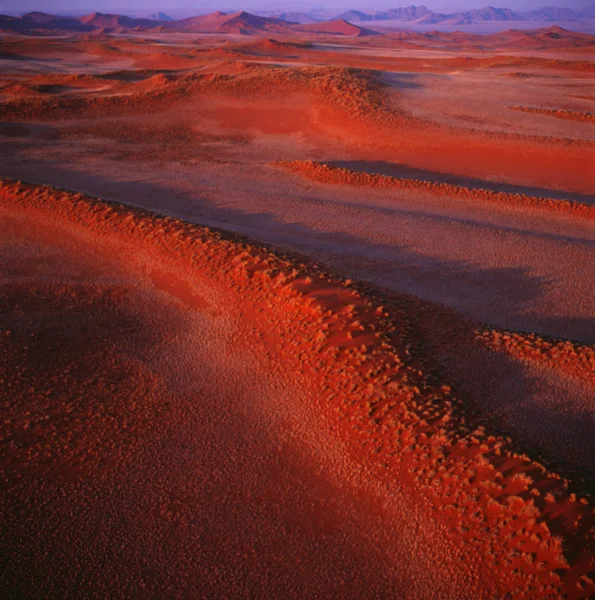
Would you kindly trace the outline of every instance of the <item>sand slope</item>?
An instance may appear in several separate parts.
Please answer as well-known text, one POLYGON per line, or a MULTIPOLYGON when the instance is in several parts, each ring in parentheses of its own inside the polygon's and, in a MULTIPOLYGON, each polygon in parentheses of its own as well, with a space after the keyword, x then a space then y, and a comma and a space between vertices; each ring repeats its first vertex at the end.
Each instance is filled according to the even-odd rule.
POLYGON ((68 193, 5 181, 0 191, 3 231, 2 253, 9 268, 1 284, 4 304, 2 366, 6 389, 3 439, 10 449, 2 458, 3 553, 10 597, 63 595, 66 591, 87 597, 252 596, 266 590, 269 597, 457 597, 491 598, 499 596, 588 598, 593 590, 593 513, 590 501, 568 493, 566 481, 515 450, 509 439, 476 424, 463 400, 438 373, 431 346, 427 345, 406 301, 368 295, 315 269, 196 226, 68 193))

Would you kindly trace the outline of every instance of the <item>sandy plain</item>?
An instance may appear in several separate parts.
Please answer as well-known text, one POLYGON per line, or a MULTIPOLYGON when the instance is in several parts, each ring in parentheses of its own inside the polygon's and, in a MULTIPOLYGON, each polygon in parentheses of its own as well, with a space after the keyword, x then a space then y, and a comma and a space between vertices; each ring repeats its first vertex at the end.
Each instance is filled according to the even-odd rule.
POLYGON ((286 40, 184 35, 4 38, 0 50, 0 175, 7 177, 2 188, 2 312, 4 397, 3 536, 7 597, 45 597, 69 592, 87 597, 441 597, 588 598, 593 591, 593 515, 595 415, 595 171, 593 47, 589 36, 515 33, 485 38, 453 34, 286 40), (213 238, 211 246, 175 247, 178 226, 192 239, 194 222, 251 239, 213 238), (272 253, 261 287, 228 267, 247 252, 247 267, 272 253), (313 301, 340 332, 364 330, 352 356, 345 338, 330 343, 313 301), (368 380, 357 369, 368 360, 389 364, 397 356, 407 376, 383 382, 375 362, 368 380), (273 293, 283 275, 303 322, 273 293), (118 202, 109 218, 93 213, 104 201, 118 202), (142 209, 182 220, 161 231, 159 217, 142 209), (15 184, 10 180, 55 186, 51 189, 15 184))

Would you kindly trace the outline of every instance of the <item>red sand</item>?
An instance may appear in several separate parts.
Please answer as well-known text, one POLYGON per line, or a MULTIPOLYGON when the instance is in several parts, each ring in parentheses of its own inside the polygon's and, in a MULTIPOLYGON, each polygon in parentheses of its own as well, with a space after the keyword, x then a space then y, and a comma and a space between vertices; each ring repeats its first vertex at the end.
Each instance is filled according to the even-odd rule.
MULTIPOLYGON (((389 159, 416 167, 480 178, 491 178, 496 173, 509 182, 533 185, 538 181, 541 186, 587 194, 594 192, 591 170, 595 160, 595 146, 589 139, 542 137, 504 133, 454 129, 435 122, 413 118, 395 107, 395 97, 368 72, 332 67, 307 67, 289 70, 260 65, 254 65, 245 72, 237 75, 201 72, 169 79, 161 77, 144 82, 119 86, 118 94, 52 95, 16 99, 0 104, 0 119, 8 121, 44 121, 71 118, 137 115, 140 107, 148 115, 193 103, 205 96, 253 97, 257 98, 264 111, 271 107, 271 100, 288 93, 310 93, 312 98, 312 123, 319 132, 357 148, 373 152, 377 159, 389 159)), ((161 68, 170 68, 168 59, 161 68)))
POLYGON ((595 219, 595 205, 563 201, 547 198, 497 192, 485 189, 476 189, 444 183, 412 179, 397 178, 389 176, 359 172, 335 166, 307 161, 278 162, 277 165, 300 174, 306 177, 323 183, 384 188, 403 188, 427 191, 440 196, 456 196, 486 202, 493 202, 519 206, 525 205, 544 209, 565 212, 588 219, 595 219))
POLYGON ((582 122, 595 123, 595 114, 591 113, 556 109, 547 109, 535 107, 511 106, 512 109, 524 112, 546 115, 558 118, 578 121, 582 122))
MULTIPOLYGON (((335 531, 343 519, 371 527, 373 497, 385 505, 384 527, 394 518, 398 532, 417 522, 417 536, 434 556, 429 572, 423 573, 423 550, 404 570, 417 597, 453 597, 453 589, 467 597, 589 597, 593 591, 593 506, 567 492, 565 481, 514 450, 506 439, 467 425, 458 395, 433 375, 432 359, 408 340, 420 339, 407 321, 406 305, 389 299, 383 308, 364 294, 317 271, 307 270, 262 248, 226 239, 203 228, 59 191, 5 182, 0 195, 5 228, 3 248, 9 269, 3 290, 11 309, 5 316, 4 375, 12 390, 4 435, 13 449, 4 465, 4 534, 13 556, 5 567, 13 594, 62 595, 63 590, 132 596, 220 593, 251 595, 264 588, 276 597, 395 596, 411 594, 382 574, 382 561, 361 542, 348 560, 345 547, 319 527, 335 531), (316 415, 312 426, 321 432, 313 464, 300 455, 298 442, 311 443, 311 434, 300 428, 295 440, 277 419, 287 413, 289 429, 303 427, 301 411, 316 415), (327 465, 331 455, 339 459, 341 494, 324 487, 295 488, 327 465), (357 481, 355 463, 363 466, 377 492, 361 504, 349 504, 349 490, 357 481), (247 433, 245 419, 251 415, 270 424, 247 433), (281 456, 263 454, 270 431, 281 456), (283 531, 273 505, 292 518, 283 531), (37 539, 29 559, 20 539, 37 539), (276 463, 286 475, 269 488, 276 463), (406 500, 391 509, 390 489, 406 500), (32 411, 31 394, 46 399, 32 411), (457 556, 465 561, 466 576, 456 566, 457 556), (324 561, 317 563, 317 549, 324 549, 324 561), (366 582, 358 576, 367 571, 374 577, 366 582), (325 504, 305 508, 316 497, 325 504), (109 256, 121 257, 116 271, 109 256), (124 402, 132 409, 121 412, 117 407, 124 402), (241 392, 242 402, 229 401, 241 392)), ((403 539, 391 539, 402 552, 412 552, 403 539)), ((388 532, 366 530, 373 540, 388 532)))
POLYGON ((311 34, 314 33, 330 35, 334 35, 360 37, 374 35, 379 35, 374 31, 354 24, 338 18, 337 20, 306 24, 293 27, 298 31, 311 34))
POLYGON ((123 204, 7 181, 0 191, 1 300, 3 436, 1 509, 2 568, 11 597, 111 597, 434 598, 586 598, 594 593, 593 506, 595 438, 593 215, 595 139, 590 122, 513 110, 509 107, 548 107, 572 116, 591 114, 592 37, 557 32, 518 32, 485 37, 460 34, 407 34, 326 40, 316 36, 246 43, 234 37, 153 33, 147 37, 8 38, 0 42, 0 174, 104 196, 123 204), (330 265, 346 277, 382 286, 383 291, 330 276, 306 260, 193 225, 189 221, 223 228, 330 265), (142 206, 168 217, 123 206, 142 206))

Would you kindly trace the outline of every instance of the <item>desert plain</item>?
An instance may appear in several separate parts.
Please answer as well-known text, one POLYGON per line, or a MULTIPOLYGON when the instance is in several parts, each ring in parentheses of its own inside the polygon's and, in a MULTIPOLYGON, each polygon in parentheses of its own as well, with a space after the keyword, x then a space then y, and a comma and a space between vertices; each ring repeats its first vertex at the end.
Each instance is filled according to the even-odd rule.
POLYGON ((190 33, 160 30, 3 36, 0 40, 0 445, 0 585, 2 598, 592 598, 595 585, 595 36, 556 27, 489 34, 402 31, 375 35, 346 21, 253 33, 251 15, 238 14, 245 24, 225 33, 190 33))

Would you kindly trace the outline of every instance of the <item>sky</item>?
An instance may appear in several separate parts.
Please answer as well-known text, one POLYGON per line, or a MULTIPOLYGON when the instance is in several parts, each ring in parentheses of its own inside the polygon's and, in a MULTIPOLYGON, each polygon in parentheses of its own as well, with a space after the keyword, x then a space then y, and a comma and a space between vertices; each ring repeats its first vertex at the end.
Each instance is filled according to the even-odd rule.
POLYGON ((434 11, 449 12, 474 8, 480 8, 489 4, 499 7, 507 7, 513 10, 528 10, 546 5, 578 9, 593 4, 595 0, 427 0, 414 1, 410 0, 220 0, 41 0, 0 0, 0 13, 19 14, 29 11, 38 10, 55 14, 83 14, 97 11, 127 14, 162 11, 175 17, 202 14, 218 10, 226 11, 240 9, 249 11, 278 10, 292 11, 297 10, 325 9, 331 12, 340 12, 353 8, 369 12, 413 4, 427 6, 434 11))

